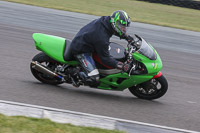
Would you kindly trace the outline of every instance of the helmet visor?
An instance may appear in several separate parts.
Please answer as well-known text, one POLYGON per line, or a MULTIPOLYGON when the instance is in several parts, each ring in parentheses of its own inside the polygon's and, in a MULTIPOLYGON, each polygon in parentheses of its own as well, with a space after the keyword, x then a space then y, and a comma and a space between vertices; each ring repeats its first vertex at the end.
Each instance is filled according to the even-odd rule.
POLYGON ((120 31, 120 32, 125 33, 128 31, 128 27, 125 25, 121 24, 118 22, 117 21, 117 26, 120 31))
POLYGON ((126 33, 128 29, 129 28, 123 25, 119 25, 118 27, 122 33, 126 33))

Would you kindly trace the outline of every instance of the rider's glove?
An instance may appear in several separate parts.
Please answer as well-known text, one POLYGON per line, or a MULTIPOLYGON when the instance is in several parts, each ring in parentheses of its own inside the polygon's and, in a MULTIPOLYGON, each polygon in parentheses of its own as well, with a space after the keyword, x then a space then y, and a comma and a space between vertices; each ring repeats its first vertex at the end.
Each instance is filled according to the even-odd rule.
POLYGON ((116 68, 120 70, 122 70, 124 65, 125 64, 119 61, 117 64, 116 68))
POLYGON ((122 33, 121 37, 120 35, 120 39, 124 39, 128 41, 128 43, 132 42, 134 40, 133 37, 132 37, 129 35, 125 33, 122 33))
POLYGON ((133 36, 132 38, 129 34, 126 38, 126 39, 128 42, 129 43, 134 43, 135 42, 133 38, 133 36))
POLYGON ((128 41, 129 44, 130 42, 134 41, 133 37, 132 37, 129 35, 125 33, 124 32, 121 36, 121 39, 124 39, 128 41))
POLYGON ((128 63, 123 63, 119 61, 117 64, 117 69, 121 70, 125 72, 128 72, 130 69, 130 64, 128 63))

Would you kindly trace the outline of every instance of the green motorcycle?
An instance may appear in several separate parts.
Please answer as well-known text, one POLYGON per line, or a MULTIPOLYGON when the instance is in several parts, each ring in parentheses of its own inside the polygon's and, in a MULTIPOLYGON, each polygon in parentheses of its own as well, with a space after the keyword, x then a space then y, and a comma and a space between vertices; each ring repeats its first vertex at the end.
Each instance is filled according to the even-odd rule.
MULTIPOLYGON (((131 93, 137 97, 143 99, 151 100, 156 99, 162 97, 166 93, 168 88, 168 84, 166 79, 160 71, 162 68, 162 62, 160 57, 154 48, 142 38, 135 34, 134 38, 135 42, 139 47, 135 47, 135 45, 127 44, 127 49, 116 43, 111 42, 109 47, 110 55, 117 60, 130 64, 126 67, 127 71, 126 72, 116 69, 108 69, 99 61, 98 57, 93 53, 95 62, 100 74, 100 83, 96 86, 91 87, 101 89, 107 90, 111 90, 122 91, 128 88, 131 93)), ((74 84, 74 79, 68 74, 72 71, 75 67, 77 71, 81 72, 82 68, 80 67, 79 62, 75 60, 71 54, 70 47, 71 41, 64 38, 59 37, 45 34, 38 33, 34 33, 33 36, 35 43, 36 48, 42 52, 34 56, 31 63, 30 67, 31 71, 35 78, 44 83, 55 85, 65 83, 74 84)), ((77 77, 81 86, 85 84, 81 82, 81 78, 78 75, 77 77)))

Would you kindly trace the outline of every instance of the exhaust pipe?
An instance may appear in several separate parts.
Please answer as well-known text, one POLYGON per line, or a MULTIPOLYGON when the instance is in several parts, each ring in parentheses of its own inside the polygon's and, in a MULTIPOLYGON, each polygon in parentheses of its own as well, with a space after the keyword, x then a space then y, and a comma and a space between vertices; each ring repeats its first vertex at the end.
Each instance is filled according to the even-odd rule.
POLYGON ((60 79, 64 80, 64 78, 62 76, 55 73, 43 66, 41 64, 36 61, 32 61, 31 63, 31 67, 34 69, 36 69, 36 70, 45 74, 52 78, 56 77, 60 79))

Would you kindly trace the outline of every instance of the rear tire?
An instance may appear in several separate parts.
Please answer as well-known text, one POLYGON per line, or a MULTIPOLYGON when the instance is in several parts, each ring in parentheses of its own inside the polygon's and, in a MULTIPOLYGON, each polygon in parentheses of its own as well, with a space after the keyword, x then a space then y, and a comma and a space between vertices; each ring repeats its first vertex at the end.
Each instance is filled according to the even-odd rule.
MULTIPOLYGON (((42 52, 38 54, 33 57, 32 61, 36 61, 40 63, 44 66, 53 71, 54 71, 55 68, 59 63, 54 60, 45 54, 45 53, 42 52)), ((33 68, 32 67, 30 64, 30 68, 32 73, 35 78, 43 83, 54 85, 62 84, 64 82, 59 79, 54 78, 50 78, 49 76, 42 73, 33 68)))
POLYGON ((151 80, 141 84, 139 84, 135 86, 129 88, 129 91, 134 95, 139 98, 149 100, 157 99, 161 97, 167 92, 168 88, 168 83, 165 77, 163 75, 158 78, 152 79, 151 80))

